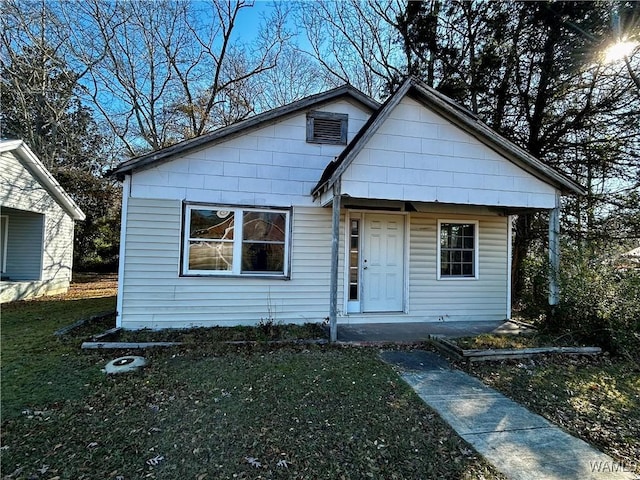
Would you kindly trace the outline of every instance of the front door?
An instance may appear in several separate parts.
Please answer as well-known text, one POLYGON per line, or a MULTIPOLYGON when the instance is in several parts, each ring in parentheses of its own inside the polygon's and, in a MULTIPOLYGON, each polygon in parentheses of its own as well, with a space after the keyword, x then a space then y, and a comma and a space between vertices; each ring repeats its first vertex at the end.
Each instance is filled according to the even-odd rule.
POLYGON ((364 217, 364 228, 362 242, 361 266, 362 270, 362 302, 361 307, 363 312, 402 312, 404 307, 404 215, 370 214, 366 213, 364 217))

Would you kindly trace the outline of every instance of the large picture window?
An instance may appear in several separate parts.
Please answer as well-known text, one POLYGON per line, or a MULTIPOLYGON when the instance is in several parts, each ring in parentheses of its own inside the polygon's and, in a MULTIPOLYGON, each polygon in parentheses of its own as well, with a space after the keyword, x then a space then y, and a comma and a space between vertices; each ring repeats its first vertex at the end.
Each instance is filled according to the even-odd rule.
POLYGON ((185 211, 185 221, 183 251, 183 273, 198 275, 251 275, 288 276, 289 234, 289 222, 290 212, 286 210, 220 207, 216 206, 187 205, 185 211))
POLYGON ((438 252, 439 263, 438 274, 438 279, 455 278, 477 278, 478 273, 477 268, 478 244, 477 238, 478 222, 460 222, 438 221, 438 228, 439 235, 438 252))

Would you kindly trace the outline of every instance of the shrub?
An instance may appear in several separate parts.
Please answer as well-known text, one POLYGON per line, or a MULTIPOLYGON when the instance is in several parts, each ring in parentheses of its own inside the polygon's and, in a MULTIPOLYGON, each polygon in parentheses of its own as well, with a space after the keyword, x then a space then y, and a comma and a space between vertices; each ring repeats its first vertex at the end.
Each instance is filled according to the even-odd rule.
POLYGON ((599 345, 613 353, 639 359, 640 343, 640 270, 622 270, 609 263, 589 261, 576 255, 564 262, 561 278, 561 300, 553 315, 548 315, 543 324, 543 328, 550 332, 571 334, 579 338, 599 345))

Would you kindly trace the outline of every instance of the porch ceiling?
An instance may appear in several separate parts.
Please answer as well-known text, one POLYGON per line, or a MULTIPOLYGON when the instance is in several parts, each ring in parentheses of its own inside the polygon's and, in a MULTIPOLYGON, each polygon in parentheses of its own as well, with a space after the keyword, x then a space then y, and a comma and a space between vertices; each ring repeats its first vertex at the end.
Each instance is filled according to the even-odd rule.
MULTIPOLYGON (((347 195, 341 195, 341 208, 350 209, 375 210, 386 211, 436 213, 453 213, 463 207, 466 211, 473 210, 475 214, 498 215, 506 216, 511 215, 519 215, 549 210, 542 208, 512 207, 489 205, 477 205, 434 202, 410 201, 351 197, 347 195)), ((331 207, 330 197, 327 202, 323 204, 323 207, 331 207)))

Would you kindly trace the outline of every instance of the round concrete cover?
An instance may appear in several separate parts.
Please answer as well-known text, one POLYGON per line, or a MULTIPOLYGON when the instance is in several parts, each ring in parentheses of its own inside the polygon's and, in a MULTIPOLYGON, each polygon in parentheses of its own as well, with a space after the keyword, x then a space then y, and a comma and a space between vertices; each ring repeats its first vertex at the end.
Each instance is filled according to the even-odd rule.
POLYGON ((122 373, 134 371, 141 367, 146 365, 146 361, 143 357, 137 356, 127 356, 125 357, 120 357, 111 361, 106 365, 105 370, 107 374, 122 373))

